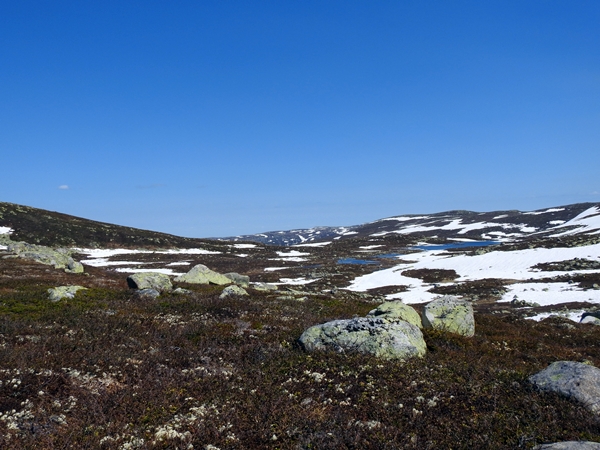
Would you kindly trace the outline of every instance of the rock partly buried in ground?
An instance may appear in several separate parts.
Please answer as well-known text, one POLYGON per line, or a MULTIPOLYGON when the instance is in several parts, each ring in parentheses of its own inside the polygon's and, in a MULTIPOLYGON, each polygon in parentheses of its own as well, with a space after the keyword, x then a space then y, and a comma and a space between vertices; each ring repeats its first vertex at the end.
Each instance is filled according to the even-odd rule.
POLYGON ((141 272, 128 276, 127 281, 130 288, 143 290, 144 289, 153 289, 159 292, 171 291, 173 287, 170 279, 168 275, 156 272, 141 272))
POLYGON ((198 264, 185 274, 175 278, 175 282, 182 282, 194 284, 207 284, 224 285, 231 284, 232 280, 221 274, 211 270, 206 265, 198 264))
POLYGON ((390 320, 395 319, 404 321, 414 325, 420 328, 422 328, 421 318, 414 308, 399 301, 390 301, 382 304, 367 314, 367 317, 373 317, 384 318, 390 320))
POLYGON ((53 288, 48 289, 48 294, 49 298, 52 302, 56 302, 65 299, 73 299, 78 290, 84 290, 88 288, 80 286, 74 286, 61 286, 53 288))
POLYGON ((245 288, 249 287, 250 280, 249 276, 245 275, 243 275, 234 272, 228 273, 224 274, 225 278, 226 277, 236 284, 240 286, 245 288))
POLYGON ((545 369, 529 378, 529 381, 543 391, 550 391, 559 393, 569 398, 575 399, 583 404, 587 409, 596 414, 600 414, 600 369, 593 366, 582 363, 570 361, 559 361, 551 364, 545 369))
POLYGON ((425 306, 423 310, 422 321, 424 328, 431 328, 445 331, 469 337, 473 336, 475 332, 475 324, 473 310, 471 303, 467 301, 458 299, 457 297, 447 295, 434 300, 425 306))
POLYGON ((597 325, 600 325, 600 312, 585 312, 587 313, 583 313, 580 323, 585 323, 597 325))
POLYGON ((134 294, 134 298, 140 300, 150 300, 158 298, 161 294, 158 290, 150 288, 146 288, 144 289, 136 290, 134 294))
POLYGON ((308 328, 300 337, 299 341, 306 351, 328 350, 342 353, 347 352, 355 352, 371 354, 386 359, 405 359, 424 356, 426 352, 426 344, 420 329, 416 326, 404 321, 379 318, 368 318, 364 317, 344 320, 336 320, 308 328))
POLYGON ((600 450, 600 443, 587 441, 563 441, 565 442, 560 442, 548 444, 545 444, 534 447, 534 450, 600 450))
POLYGON ((248 295, 247 291, 240 287, 236 285, 233 285, 225 287, 219 297, 221 299, 223 299, 231 297, 237 297, 248 296, 248 295))
POLYGON ((53 266, 57 269, 63 269, 69 273, 84 273, 84 266, 79 262, 75 261, 70 255, 69 249, 61 249, 55 250, 46 246, 30 244, 23 242, 16 242, 8 245, 7 250, 21 258, 33 260, 40 263, 53 266))
POLYGON ((268 283, 258 282, 259 283, 255 283, 251 286, 256 290, 261 291, 276 291, 278 290, 278 286, 273 284, 268 283))

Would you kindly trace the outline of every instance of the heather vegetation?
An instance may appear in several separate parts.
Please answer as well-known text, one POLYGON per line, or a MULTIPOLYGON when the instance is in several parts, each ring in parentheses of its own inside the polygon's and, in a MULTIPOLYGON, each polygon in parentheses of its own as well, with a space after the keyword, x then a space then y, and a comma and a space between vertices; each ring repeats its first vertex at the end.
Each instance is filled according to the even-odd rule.
POLYGON ((363 316, 375 306, 364 298, 342 293, 298 299, 250 289, 250 298, 218 298, 224 287, 181 285, 192 292, 184 295, 165 294, 155 299, 139 299, 122 283, 94 274, 88 277, 51 270, 38 264, 2 259, 3 276, 18 266, 21 278, 3 277, 0 286, 0 423, 2 448, 68 448, 147 449, 156 448, 238 449, 436 448, 529 448, 545 442, 600 439, 599 421, 576 403, 554 394, 537 392, 526 379, 555 360, 587 361, 599 365, 600 328, 592 325, 572 325, 555 318, 538 323, 507 315, 476 313, 476 334, 472 339, 425 329, 427 356, 403 362, 382 360, 362 354, 305 353, 296 342, 304 328, 327 320, 363 316), (89 289, 78 292, 74 299, 50 302, 45 291, 56 284, 56 276, 88 283, 89 289))

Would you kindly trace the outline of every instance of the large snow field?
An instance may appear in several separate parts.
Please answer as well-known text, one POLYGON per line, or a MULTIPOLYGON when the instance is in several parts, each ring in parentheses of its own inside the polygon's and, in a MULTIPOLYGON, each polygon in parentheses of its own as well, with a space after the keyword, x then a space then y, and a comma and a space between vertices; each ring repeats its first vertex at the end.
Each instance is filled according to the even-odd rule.
MULTIPOLYGON (((403 263, 393 267, 358 277, 346 288, 353 291, 362 291, 385 286, 402 285, 409 286, 409 291, 400 293, 387 295, 387 299, 400 299, 406 303, 420 303, 430 301, 438 295, 428 292, 432 285, 424 283, 420 279, 403 276, 401 272, 410 269, 440 269, 455 270, 459 276, 455 281, 460 282, 478 280, 490 278, 520 281, 545 278, 572 273, 594 273, 600 270, 585 270, 566 272, 557 271, 545 272, 531 268, 537 264, 569 260, 575 258, 596 259, 600 258, 600 244, 581 247, 545 249, 541 248, 512 251, 494 251, 480 255, 453 254, 446 251, 428 251, 403 256, 412 260, 408 263, 403 263)), ((600 291, 580 291, 571 287, 556 286, 552 287, 552 283, 548 283, 548 291, 541 291, 545 295, 537 294, 544 299, 537 303, 556 304, 577 301, 591 301, 600 303, 600 291)), ((528 291, 528 295, 533 296, 533 291, 528 291)), ((520 289, 518 284, 515 289, 520 289)), ((523 300, 527 300, 524 295, 523 300)))

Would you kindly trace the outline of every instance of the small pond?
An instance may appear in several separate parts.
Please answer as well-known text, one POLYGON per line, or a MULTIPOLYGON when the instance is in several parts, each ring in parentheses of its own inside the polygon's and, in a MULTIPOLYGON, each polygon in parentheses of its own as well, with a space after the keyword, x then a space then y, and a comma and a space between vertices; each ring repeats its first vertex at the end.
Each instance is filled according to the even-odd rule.
POLYGON ((380 263, 376 261, 360 259, 352 258, 342 258, 337 261, 337 264, 348 264, 369 265, 376 265, 380 264, 380 263))
POLYGON ((411 249, 417 249, 426 251, 437 250, 460 249, 464 248, 477 247, 484 247, 499 244, 501 241, 470 241, 466 242, 454 242, 446 244, 430 244, 422 245, 411 247, 411 249))

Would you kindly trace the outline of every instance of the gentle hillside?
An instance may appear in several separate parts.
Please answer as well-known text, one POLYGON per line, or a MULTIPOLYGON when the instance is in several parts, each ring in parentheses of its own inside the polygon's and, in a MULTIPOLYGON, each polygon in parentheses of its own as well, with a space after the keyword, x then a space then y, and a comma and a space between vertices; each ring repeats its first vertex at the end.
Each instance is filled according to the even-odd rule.
POLYGON ((161 247, 192 247, 209 245, 210 241, 198 239, 180 237, 168 234, 99 222, 56 212, 4 202, 0 202, 0 226, 12 229, 11 240, 20 241, 50 246, 98 248, 107 248, 122 247, 135 248, 144 247, 148 248, 161 247))

